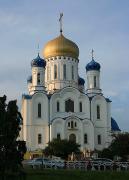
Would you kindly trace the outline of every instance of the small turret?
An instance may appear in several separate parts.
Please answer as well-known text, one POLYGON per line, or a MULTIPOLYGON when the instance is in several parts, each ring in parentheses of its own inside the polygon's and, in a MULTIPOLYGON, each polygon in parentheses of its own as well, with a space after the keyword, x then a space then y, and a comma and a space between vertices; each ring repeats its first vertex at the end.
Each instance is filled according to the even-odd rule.
POLYGON ((99 63, 94 60, 93 53, 94 52, 92 49, 92 58, 91 62, 89 62, 86 66, 87 82, 87 93, 91 93, 95 94, 94 93, 96 94, 101 93, 100 84, 100 69, 101 67, 99 63))
POLYGON ((35 59, 34 58, 31 62, 32 73, 32 77, 31 75, 27 80, 29 92, 30 94, 34 94, 35 91, 38 91, 45 90, 45 71, 46 61, 39 56, 39 52, 38 55, 35 59))

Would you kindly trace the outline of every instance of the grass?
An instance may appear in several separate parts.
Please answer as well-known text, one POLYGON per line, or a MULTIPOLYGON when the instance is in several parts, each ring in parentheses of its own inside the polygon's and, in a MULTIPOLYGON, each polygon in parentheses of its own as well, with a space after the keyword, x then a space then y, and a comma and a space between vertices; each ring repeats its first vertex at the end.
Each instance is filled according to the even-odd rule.
POLYGON ((111 171, 99 171, 101 172, 95 171, 90 171, 72 170, 26 170, 27 174, 27 178, 26 180, 59 180, 129 180, 129 171, 123 171, 119 172, 111 171))

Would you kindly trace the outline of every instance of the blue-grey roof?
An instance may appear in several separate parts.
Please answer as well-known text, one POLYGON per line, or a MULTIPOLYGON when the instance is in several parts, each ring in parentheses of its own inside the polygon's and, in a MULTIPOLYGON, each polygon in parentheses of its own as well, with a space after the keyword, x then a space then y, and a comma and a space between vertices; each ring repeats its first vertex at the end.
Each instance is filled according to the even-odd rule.
POLYGON ((28 83, 32 83, 32 75, 30 75, 29 77, 28 75, 27 82, 28 83))
POLYGON ((39 52, 38 55, 36 58, 31 61, 31 67, 44 67, 44 69, 46 65, 46 61, 39 56, 39 52))
POLYGON ((112 102, 109 98, 105 98, 107 102, 112 102))
POLYGON ((111 127, 112 131, 121 131, 116 121, 112 118, 111 119, 111 127))
POLYGON ((22 94, 22 98, 27 99, 31 99, 33 97, 27 94, 22 94))
POLYGON ((86 72, 87 71, 95 70, 100 71, 101 66, 100 65, 98 62, 94 61, 94 59, 92 59, 91 62, 88 63, 85 68, 86 68, 86 72))
POLYGON ((85 84, 85 80, 83 78, 79 77, 78 80, 78 84, 80 85, 84 85, 85 84))

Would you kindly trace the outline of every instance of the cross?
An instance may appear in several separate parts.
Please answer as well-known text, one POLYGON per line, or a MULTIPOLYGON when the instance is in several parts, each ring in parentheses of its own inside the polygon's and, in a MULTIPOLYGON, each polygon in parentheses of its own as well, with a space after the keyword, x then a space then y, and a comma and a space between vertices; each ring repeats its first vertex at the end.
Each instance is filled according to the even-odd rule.
POLYGON ((94 59, 94 52, 93 48, 91 52, 92 58, 93 61, 94 59))
POLYGON ((63 30, 62 29, 62 21, 63 13, 60 13, 60 19, 59 17, 60 27, 60 32, 62 35, 63 30))
POLYGON ((39 54, 39 44, 38 42, 37 50, 38 52, 38 56, 39 54))

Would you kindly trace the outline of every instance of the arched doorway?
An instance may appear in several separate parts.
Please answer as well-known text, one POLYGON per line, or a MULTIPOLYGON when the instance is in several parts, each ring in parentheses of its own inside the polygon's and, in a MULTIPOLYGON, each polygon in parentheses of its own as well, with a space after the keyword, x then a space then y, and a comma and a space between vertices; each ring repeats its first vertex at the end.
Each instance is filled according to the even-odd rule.
POLYGON ((69 140, 75 142, 76 142, 76 135, 74 134, 70 134, 69 136, 69 140))

